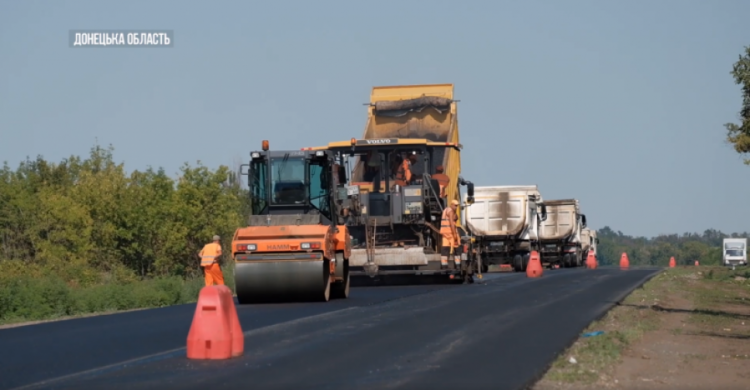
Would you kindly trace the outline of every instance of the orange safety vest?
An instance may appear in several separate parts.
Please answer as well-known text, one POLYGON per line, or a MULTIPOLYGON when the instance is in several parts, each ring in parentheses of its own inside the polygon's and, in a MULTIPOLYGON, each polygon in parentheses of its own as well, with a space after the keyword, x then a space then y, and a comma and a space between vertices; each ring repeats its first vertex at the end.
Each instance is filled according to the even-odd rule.
MULTIPOLYGON (((448 213, 454 211, 450 207, 446 207, 443 212, 442 217, 440 233, 444 235, 454 236, 455 232, 451 228, 451 226, 448 213)), ((457 216, 455 214, 453 215, 454 223, 457 219, 457 216)))
POLYGON ((395 179, 396 184, 402 185, 402 186, 406 185, 409 180, 411 179, 410 162, 408 159, 404 159, 402 164, 398 168, 395 179))
POLYGON ((220 245, 212 242, 213 243, 206 244, 199 254, 201 258, 201 266, 205 267, 206 266, 211 266, 216 260, 216 258, 222 254, 222 250, 220 245))
POLYGON ((441 198, 446 197, 445 190, 445 189, 448 185, 450 181, 449 177, 446 175, 442 173, 437 173, 433 175, 432 174, 432 178, 438 181, 440 189, 440 196, 441 198))

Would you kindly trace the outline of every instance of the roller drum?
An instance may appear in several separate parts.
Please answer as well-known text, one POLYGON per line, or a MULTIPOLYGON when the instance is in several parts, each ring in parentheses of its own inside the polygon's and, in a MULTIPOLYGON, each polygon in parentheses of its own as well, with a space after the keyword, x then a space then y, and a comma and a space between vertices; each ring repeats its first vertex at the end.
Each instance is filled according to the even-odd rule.
POLYGON ((238 300, 241 304, 248 303, 301 301, 328 301, 330 294, 330 276, 326 259, 308 261, 282 260, 278 261, 238 262, 235 269, 235 283, 238 300))

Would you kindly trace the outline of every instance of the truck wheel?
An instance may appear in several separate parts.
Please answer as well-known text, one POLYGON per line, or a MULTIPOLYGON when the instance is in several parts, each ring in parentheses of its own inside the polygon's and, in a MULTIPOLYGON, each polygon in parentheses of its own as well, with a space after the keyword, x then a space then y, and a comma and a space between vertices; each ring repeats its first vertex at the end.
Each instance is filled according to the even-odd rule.
POLYGON ((570 268, 571 266, 571 258, 569 254, 565 254, 562 261, 563 265, 561 265, 565 268, 570 268))
POLYGON ((512 262, 514 271, 518 272, 522 272, 523 268, 522 258, 520 254, 516 254, 513 258, 512 262))

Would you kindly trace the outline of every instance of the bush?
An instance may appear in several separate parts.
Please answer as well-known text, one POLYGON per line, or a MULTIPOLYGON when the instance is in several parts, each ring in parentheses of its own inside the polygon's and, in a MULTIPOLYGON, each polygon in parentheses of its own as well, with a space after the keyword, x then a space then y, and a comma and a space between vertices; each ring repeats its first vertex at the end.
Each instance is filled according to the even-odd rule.
MULTIPOLYGON (((62 278, 51 276, 40 278, 22 276, 15 279, 3 278, 0 288, 0 323, 9 323, 50 319, 86 314, 135 309, 161 307, 195 302, 204 283, 203 277, 185 280, 177 276, 160 277, 149 280, 94 285, 85 287, 70 287, 62 278)), ((226 280, 229 285, 234 280, 226 280)), ((225 275, 232 272, 225 270, 225 275)))
MULTIPOLYGON (((113 148, 106 149, 95 146, 86 160, 74 155, 57 164, 48 162, 41 157, 23 162, 15 171, 6 164, 0 170, 0 321, 35 320, 82 313, 162 306, 194 301, 204 282, 196 254, 216 233, 222 236, 222 246, 228 250, 235 229, 242 224, 249 209, 249 194, 241 189, 234 173, 224 166, 211 170, 199 164, 195 168, 184 163, 177 179, 170 178, 162 169, 126 173, 123 164, 114 163, 113 148)), ((231 275, 231 267, 225 267, 225 273, 231 275)))
POLYGON ((69 287, 61 279, 53 277, 36 278, 32 277, 23 277, 4 283, 0 291, 0 320, 6 321, 13 320, 38 320, 74 314, 75 310, 75 302, 69 287))

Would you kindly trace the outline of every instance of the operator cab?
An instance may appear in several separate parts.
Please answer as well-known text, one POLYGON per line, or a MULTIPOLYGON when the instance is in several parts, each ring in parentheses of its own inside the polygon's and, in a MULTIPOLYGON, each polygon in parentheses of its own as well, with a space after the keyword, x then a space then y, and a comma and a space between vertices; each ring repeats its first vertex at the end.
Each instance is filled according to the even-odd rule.
POLYGON ((357 148, 337 150, 337 160, 347 172, 350 179, 349 185, 360 187, 362 191, 367 192, 389 193, 395 188, 398 169, 406 159, 411 160, 411 180, 406 185, 422 185, 423 173, 432 173, 430 169, 425 169, 433 159, 433 151, 424 146, 412 145, 405 147, 394 148, 383 145, 375 146, 358 146, 357 148))
MULTIPOLYGON (((334 159, 341 169, 339 185, 340 199, 352 197, 357 199, 346 206, 351 210, 356 210, 353 214, 366 218, 374 218, 377 225, 383 226, 393 223, 418 223, 425 220, 425 206, 431 209, 428 213, 440 212, 439 183, 433 179, 425 181, 425 174, 433 174, 437 165, 435 161, 440 160, 447 146, 431 146, 424 143, 410 143, 398 144, 399 140, 361 140, 351 139, 351 145, 328 148, 334 153, 334 159), (411 176, 408 181, 399 181, 398 171, 406 159, 411 159, 411 176)), ((348 217, 350 224, 363 223, 353 221, 348 217)))
MULTIPOLYGON (((251 152, 251 159, 248 171, 248 183, 251 200, 251 220, 256 220, 257 216, 280 215, 305 215, 308 220, 316 219, 320 223, 329 224, 334 221, 334 180, 332 168, 334 162, 332 153, 326 150, 306 151, 268 151, 268 141, 263 140, 263 150, 251 152)), ((255 222, 268 219, 264 217, 255 222)))

